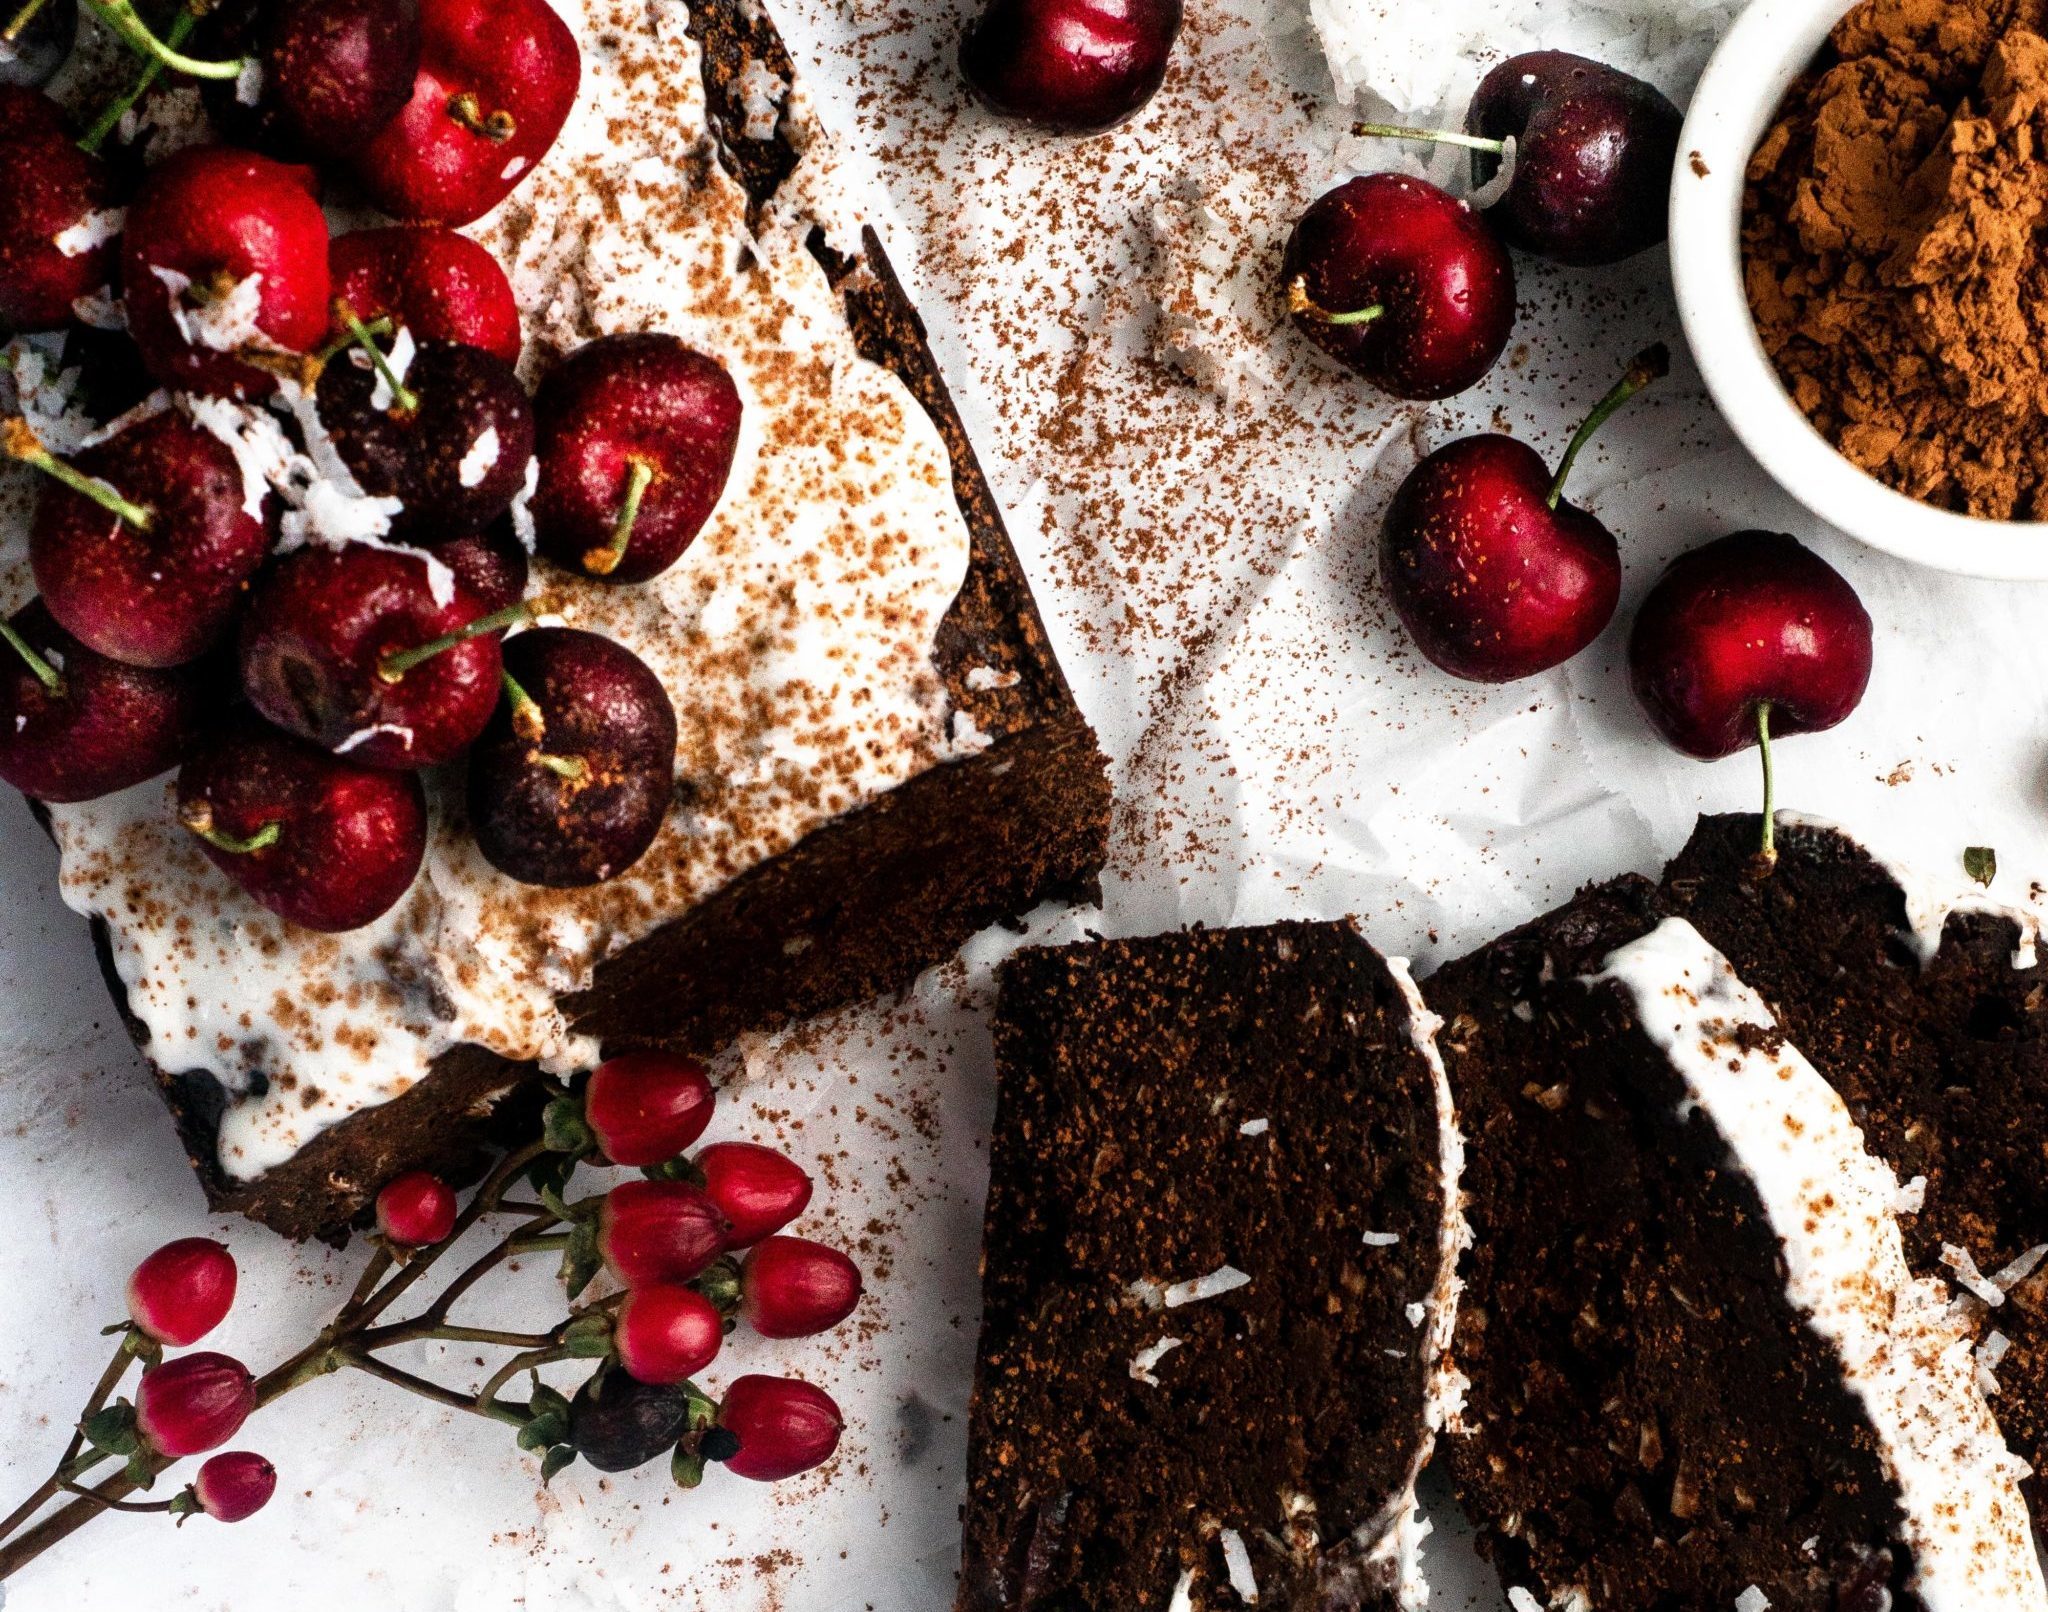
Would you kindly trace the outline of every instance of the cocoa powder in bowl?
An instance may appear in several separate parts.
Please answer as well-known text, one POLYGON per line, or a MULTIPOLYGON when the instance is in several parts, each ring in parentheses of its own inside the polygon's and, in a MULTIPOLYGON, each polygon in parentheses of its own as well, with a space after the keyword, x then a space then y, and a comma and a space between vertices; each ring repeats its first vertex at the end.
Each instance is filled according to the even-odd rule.
POLYGON ((1933 505, 1992 519, 2048 519, 2048 274, 2041 233, 2048 216, 2048 0, 1864 0, 1837 25, 1819 59, 1792 87, 1749 164, 1744 201, 1743 240, 1746 290, 1760 336, 1796 404, 1844 455, 1884 484, 1933 505))

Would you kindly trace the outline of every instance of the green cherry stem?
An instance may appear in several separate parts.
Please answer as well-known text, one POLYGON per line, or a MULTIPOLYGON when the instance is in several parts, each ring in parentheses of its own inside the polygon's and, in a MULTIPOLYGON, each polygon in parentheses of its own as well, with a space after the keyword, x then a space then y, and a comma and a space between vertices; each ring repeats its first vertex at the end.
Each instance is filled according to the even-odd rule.
POLYGON ((394 412, 406 414, 417 413, 420 400, 416 394, 407 389, 382 350, 378 347, 371 327, 363 323, 345 302, 337 300, 332 308, 336 318, 349 332, 355 345, 364 351, 392 394, 394 412))
POLYGON ((1669 370, 1669 351, 1665 344, 1658 342, 1637 355, 1631 362, 1622 379, 1596 406, 1572 438, 1559 463, 1546 497, 1546 505, 1554 511, 1560 502, 1566 482, 1581 451, 1605 422, 1631 398, 1669 370))
POLYGON ((1437 130, 1411 126, 1370 123, 1355 124, 1352 131, 1355 136, 1430 142, 1498 155, 1504 154, 1505 141, 1450 130, 1437 130))
POLYGON ((153 520, 152 511, 122 497, 117 490, 102 481, 84 474, 55 456, 42 443, 25 419, 18 416, 0 422, 0 453, 44 473, 111 512, 127 523, 143 531, 149 530, 153 520))
MULTIPOLYGON (((96 154, 124 117, 154 85, 165 69, 165 62, 153 55, 147 58, 132 85, 106 107, 78 143, 79 148, 88 154, 96 154)), ((180 9, 170 28, 165 41, 174 51, 182 47, 199 22, 198 14, 189 3, 180 9)))
POLYGON ((390 652, 380 659, 377 669, 379 679, 389 684, 398 684, 408 672, 450 649, 474 639, 510 627, 527 623, 552 610, 553 602, 543 597, 518 603, 481 617, 454 631, 410 649, 390 652))
POLYGON ((517 131, 516 121, 512 113, 502 108, 484 116, 476 94, 465 92, 451 97, 446 106, 447 115, 464 129, 494 143, 503 143, 510 140, 517 131))
POLYGON ((655 467, 643 459, 629 456, 630 471, 624 499, 616 519, 611 539, 607 545, 589 550, 583 557, 584 567, 596 576, 607 576, 614 572, 622 561, 630 543, 646 492, 656 476, 655 467))
POLYGON ((270 821, 248 838, 238 838, 227 834, 218 828, 206 803, 200 802, 187 810, 182 819, 184 826, 208 845, 231 855, 253 854, 276 845, 282 836, 282 822, 270 821))
POLYGON ((10 623, 0 620, 0 636, 19 656, 51 696, 61 698, 66 690, 63 676, 40 654, 34 649, 10 623))
POLYGON ((1318 304, 1308 292, 1305 276, 1297 276, 1288 287, 1289 312, 1335 328, 1363 325, 1383 317, 1387 310, 1384 304, 1375 304, 1354 311, 1331 311, 1318 304))
POLYGON ((1772 702, 1765 700, 1757 702, 1756 721, 1763 776, 1762 832, 1758 858, 1761 868, 1766 871, 1774 867, 1777 860, 1775 841, 1775 778, 1770 719, 1772 702))
MULTIPOLYGON (((343 352, 358 344, 358 337, 352 332, 320 348, 313 356, 314 366, 323 368, 343 352)), ((388 316, 382 316, 362 324, 362 330, 373 340, 393 335, 395 328, 394 321, 388 316)), ((343 305, 337 304, 337 313, 343 305)))
MULTIPOLYGON (((501 682, 510 705, 513 730, 517 736, 537 746, 546 740, 546 727, 544 715, 539 705, 507 670, 501 673, 501 682)), ((536 750, 532 759, 541 766, 572 783, 584 781, 589 771, 588 764, 580 758, 552 755, 536 750)))
POLYGON ((131 0, 79 0, 84 7, 140 55, 154 59, 169 69, 197 78, 218 81, 231 81, 239 77, 246 65, 243 58, 221 61, 203 61, 184 55, 175 47, 156 37, 137 13, 131 0))
POLYGON ((44 7, 48 0, 29 0, 18 10, 4 31, 0 31, 0 38, 9 43, 17 41, 22 33, 44 7))

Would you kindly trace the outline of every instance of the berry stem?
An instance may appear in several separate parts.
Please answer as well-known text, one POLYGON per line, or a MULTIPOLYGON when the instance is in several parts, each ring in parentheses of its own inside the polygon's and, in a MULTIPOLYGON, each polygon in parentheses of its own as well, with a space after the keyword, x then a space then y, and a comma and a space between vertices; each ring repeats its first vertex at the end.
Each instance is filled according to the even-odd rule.
POLYGON ((51 696, 61 698, 66 690, 63 676, 40 654, 34 649, 10 623, 0 620, 0 638, 12 647, 51 696))
POLYGON ((1620 382, 1598 403, 1573 436, 1559 463, 1546 497, 1546 505, 1554 511, 1560 502, 1567 479, 1582 450, 1606 421, 1635 395, 1669 371, 1669 350, 1661 341, 1644 350, 1633 359, 1620 382))
POLYGON ((198 802, 182 816, 183 825, 196 836, 209 845, 227 854, 246 855, 266 850, 277 844, 282 836, 281 821, 267 822, 251 836, 240 838, 227 834, 216 826, 210 809, 205 802, 198 802))
POLYGON ((508 1245, 509 1252, 514 1255, 524 1254, 566 1247, 574 1235, 568 1231, 516 1237, 508 1245))
POLYGON ((496 1398, 497 1392, 521 1372, 572 1358, 571 1352, 559 1346, 548 1346, 521 1353, 506 1361, 475 1396, 471 1407, 484 1414, 498 1416, 502 1409, 496 1398))
POLYGON ((117 490, 104 482, 84 474, 55 456, 43 445, 26 419, 16 416, 0 422, 0 454, 47 474, 73 491, 91 500, 139 530, 148 531, 153 521, 152 511, 124 499, 117 490))
POLYGON ((1428 129, 1414 126, 1361 123, 1354 125, 1352 133, 1360 137, 1385 138, 1443 144, 1499 155, 1505 151, 1505 141, 1469 134, 1461 131, 1428 129))
POLYGON ((1777 856, 1775 841, 1775 775, 1770 720, 1772 701, 1764 700, 1757 703, 1756 720, 1763 777, 1762 827, 1758 861, 1762 870, 1767 871, 1775 867, 1777 856))
MULTIPOLYGON (((149 56, 131 86, 106 107, 78 143, 80 149, 88 154, 96 154, 110 134, 116 130, 124 117, 145 95, 163 73, 165 64, 155 56, 149 56)), ((174 51, 182 47, 197 25, 200 15, 187 3, 173 21, 165 41, 174 51)))
POLYGON ((343 1354, 345 1364, 372 1377, 450 1408, 481 1415, 514 1426, 523 1426, 528 1417, 514 1407, 493 1402, 487 1407, 469 1397, 364 1353, 350 1351, 343 1354))
POLYGON ((156 1502, 134 1502, 108 1498, 75 1482, 66 1481, 58 1485, 61 1492, 77 1495, 97 1508, 130 1513, 170 1513, 176 1500, 156 1502))
MULTIPOLYGON (((56 1475, 62 1481, 84 1445, 84 1424, 102 1408, 136 1356, 130 1345, 132 1332, 124 1327, 114 1353, 79 1415, 71 1439, 59 1460, 56 1475)), ((0 1537, 4 1537, 7 1529, 0 1527, 0 1537)))
POLYGON ((4 30, 0 32, 0 38, 11 44, 17 41, 22 33, 43 8, 48 0, 26 0, 4 30))
POLYGON ((377 670, 380 680, 390 684, 398 684, 407 672, 450 649, 478 637, 517 625, 528 623, 551 608, 551 602, 544 598, 520 602, 479 618, 459 629, 411 649, 391 652, 380 659, 377 670))
POLYGON ((175 47, 156 37, 137 13, 131 0, 79 0, 82 5, 137 53, 156 60, 169 69, 194 77, 217 81, 230 81, 239 77, 246 65, 242 57, 226 61, 202 61, 184 55, 175 47))
POLYGON ((584 568, 596 576, 608 576, 616 570, 626 554, 641 508, 644 496, 655 477, 655 468, 644 459, 628 457, 630 469, 625 496, 616 520, 611 540, 607 545, 587 551, 583 558, 584 568))
POLYGON ((512 113, 502 108, 484 116, 478 97, 469 91, 451 97, 446 107, 449 117, 466 130, 494 143, 503 143, 510 140, 517 131, 516 121, 512 113))
POLYGON ((406 387, 391 365, 387 356, 377 345, 372 328, 361 321, 345 302, 337 300, 333 307, 334 316, 349 332, 354 344, 364 351, 393 396, 393 412, 405 414, 416 413, 419 407, 419 397, 406 387))
POLYGON ((1343 327, 1363 325, 1383 317, 1387 310, 1384 304, 1375 304, 1354 311, 1331 311, 1318 304, 1308 291, 1305 276, 1297 276, 1289 285, 1288 299, 1290 312, 1325 325, 1343 327))

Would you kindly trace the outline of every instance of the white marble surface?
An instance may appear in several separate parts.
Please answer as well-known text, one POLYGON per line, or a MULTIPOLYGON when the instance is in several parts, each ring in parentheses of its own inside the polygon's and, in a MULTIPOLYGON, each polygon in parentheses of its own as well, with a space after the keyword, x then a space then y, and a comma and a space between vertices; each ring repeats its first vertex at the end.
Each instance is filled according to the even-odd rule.
MULTIPOLYGON (((1355 913, 1380 945, 1429 965, 1543 909, 1586 880, 1658 865, 1702 810, 1754 806, 1753 761, 1698 766, 1660 750, 1631 707, 1619 661, 1628 608, 1673 553, 1740 524, 1797 531, 1853 577, 1879 625, 1873 696, 1848 726, 1781 750, 1783 802, 1854 824, 1892 851, 1948 867, 1967 844, 1996 845, 2008 894, 2047 868, 2048 592, 1939 577, 1870 555, 1816 526, 1763 483, 1708 408, 1688 367, 1608 429, 1573 488, 1621 533, 1630 573, 1621 623, 1569 671, 1496 691, 1459 686, 1415 661, 1376 595, 1369 539, 1379 508, 1416 449, 1498 421, 1549 451, 1645 340, 1678 337, 1662 263, 1651 257, 1597 278, 1523 267, 1524 325, 1516 360, 1457 409, 1392 410, 1278 339, 1235 404, 1174 382, 1149 361, 1157 204, 1215 203, 1223 267, 1271 262, 1291 188, 1321 189, 1355 160, 1297 0, 1193 0, 1196 25, 1161 101, 1112 142, 1079 149, 999 130, 965 109, 950 59, 962 5, 934 0, 780 0, 778 15, 832 123, 882 164, 897 221, 889 233, 1003 500, 1069 673, 1116 763, 1120 810, 1105 913, 1041 915, 1040 936, 1355 913), (1073 444, 1109 423, 1116 437, 1079 456, 1073 444), (1277 176, 1244 168, 1249 153, 1279 158, 1277 176)), ((322 1381, 265 1414, 240 1441, 276 1459, 284 1487, 267 1513, 234 1529, 121 1517, 99 1523, 9 1585, 10 1612, 134 1607, 283 1612, 717 1607, 723 1612, 944 1612, 954 1566, 991 1074, 985 1025, 990 963, 1014 941, 987 935, 898 1006, 850 1011, 746 1058, 753 1079, 715 1134, 780 1137, 830 1175, 809 1229, 866 1240, 871 1295, 846 1338, 775 1355, 841 1393, 856 1423, 834 1476, 771 1492, 727 1480, 681 1496, 658 1469, 611 1479, 573 1468, 546 1495, 504 1432, 347 1378, 322 1381)), ((16 800, 0 822, 0 1176, 13 1196, 12 1236, 0 1243, 0 1491, 36 1482, 95 1373, 127 1268, 166 1236, 213 1230, 237 1249, 245 1296, 216 1342, 261 1368, 319 1324, 361 1256, 289 1248, 253 1228, 210 1220, 100 986, 82 930, 54 899, 54 856, 16 800)), ((1721 13, 1683 0, 1572 8, 1542 0, 1377 1, 1323 10, 1396 14, 1406 94, 1459 98, 1479 72, 1472 41, 1610 44, 1682 98, 1721 13)), ((1440 1502, 1431 1556, 1443 1609, 1505 1604, 1440 1502)), ((488 1312, 511 1319, 546 1288, 540 1268, 506 1278, 488 1312)))

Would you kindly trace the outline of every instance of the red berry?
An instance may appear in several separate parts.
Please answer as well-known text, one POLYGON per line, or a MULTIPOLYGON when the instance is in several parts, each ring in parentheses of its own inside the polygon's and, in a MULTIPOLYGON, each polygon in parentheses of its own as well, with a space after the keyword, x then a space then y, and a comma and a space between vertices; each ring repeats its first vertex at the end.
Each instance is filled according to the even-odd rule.
POLYGON ((724 1321, 714 1306, 694 1289, 674 1283, 657 1282, 631 1291, 618 1311, 613 1341, 621 1365, 630 1376, 648 1385, 665 1386, 683 1382, 708 1366, 719 1352, 724 1336, 724 1321))
POLYGON ((598 1248, 605 1265, 618 1280, 631 1288, 659 1282, 687 1283, 701 1273, 726 1249, 730 1223, 707 1193, 688 1183, 669 1181, 633 1181, 620 1184, 608 1194, 600 1211, 598 1248))
POLYGON ((799 1166, 771 1149, 748 1143, 717 1143, 701 1151, 694 1161, 706 1179, 705 1191, 733 1225, 727 1248, 745 1249, 786 1226, 808 1205, 812 1192, 812 1180, 799 1166))
POLYGON ((763 1338, 794 1339, 829 1331, 852 1313, 863 1292, 863 1279, 855 1262, 838 1250, 800 1238, 774 1235, 763 1240, 745 1257, 740 1274, 740 1314, 763 1338))
POLYGON ((406 1247, 428 1247, 447 1239, 457 1218, 457 1194, 440 1178, 428 1172, 418 1171, 404 1174, 385 1185, 376 1198, 376 1216, 378 1231, 393 1243, 406 1247))
MULTIPOLYGON (((332 294, 366 324, 388 315, 420 341, 459 342, 489 351, 509 364, 517 364, 524 340, 518 307, 503 268, 486 248, 451 229, 404 225, 356 232, 334 239, 330 253, 332 294)), ((329 340, 339 340, 346 332, 337 328, 329 340)))
POLYGON ((719 1413, 719 1426, 738 1439, 739 1449, 724 1459, 728 1469, 739 1476, 770 1483, 802 1473, 826 1461, 836 1449, 845 1422, 834 1400, 820 1389, 798 1380, 751 1375, 736 1380, 729 1388, 719 1413))
POLYGON ((237 1433, 255 1407, 255 1387, 248 1369, 228 1356, 211 1352, 201 1352, 172 1359, 143 1372, 136 1399, 136 1427, 149 1446, 160 1455, 175 1458, 216 1449, 237 1433))
POLYGON ((133 1271, 127 1287, 128 1309, 135 1326, 157 1342, 176 1347, 187 1347, 212 1331, 229 1312, 237 1289, 237 1267, 229 1249, 216 1241, 194 1237, 169 1242, 145 1258, 133 1271))
POLYGON ((648 1052, 622 1055, 600 1064, 590 1077, 584 1092, 585 1117, 606 1159, 625 1167, 656 1165, 672 1159, 695 1143, 709 1123, 716 1098, 704 1068, 693 1060, 674 1054, 648 1052))
POLYGON ((197 1507, 215 1520, 229 1523, 241 1521, 263 1508, 271 1499, 277 1484, 276 1468, 265 1457, 251 1452, 237 1451, 212 1456, 200 1468, 191 1487, 197 1507))

